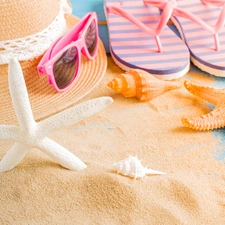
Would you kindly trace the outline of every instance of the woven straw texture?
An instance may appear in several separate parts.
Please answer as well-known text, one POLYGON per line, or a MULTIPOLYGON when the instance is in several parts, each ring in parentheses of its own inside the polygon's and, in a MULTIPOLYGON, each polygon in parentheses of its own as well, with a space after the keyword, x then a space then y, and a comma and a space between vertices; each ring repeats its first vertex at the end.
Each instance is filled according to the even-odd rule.
MULTIPOLYGON (((37 65, 41 58, 41 56, 33 60, 21 62, 21 64, 23 71, 34 116, 36 120, 42 119, 54 114, 71 106, 87 94, 100 82, 104 75, 106 70, 107 64, 107 60, 105 50, 103 45, 101 40, 97 57, 93 60, 90 60, 82 56, 82 61, 80 74, 76 82, 71 89, 63 93, 57 93, 48 83, 47 76, 40 76, 37 72, 37 65)), ((13 109, 8 87, 8 65, 0 65, 0 94, 1 98, 0 115, 0 122, 3 123, 15 124, 17 120, 13 109)), ((66 18, 68 28, 72 28, 78 21, 79 19, 73 16, 69 15, 66 18)))
POLYGON ((1 17, 0 24, 0 41, 5 40, 9 40, 13 39, 20 38, 39 32, 47 27, 53 20, 59 11, 59 3, 54 0, 34 0, 30 1, 24 0, 10 0, 12 1, 4 0, 0 0, 0 13, 1 17), (51 10, 49 10, 49 6, 51 6, 51 10))

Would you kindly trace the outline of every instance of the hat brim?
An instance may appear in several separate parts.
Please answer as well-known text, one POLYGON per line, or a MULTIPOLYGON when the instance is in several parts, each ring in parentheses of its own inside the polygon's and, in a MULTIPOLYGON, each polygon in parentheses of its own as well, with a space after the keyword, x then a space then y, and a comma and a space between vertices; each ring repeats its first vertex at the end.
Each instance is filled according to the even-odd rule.
MULTIPOLYGON (((37 66, 42 56, 38 57, 33 60, 20 62, 23 72, 34 117, 36 121, 46 118, 73 105, 80 100, 89 93, 97 86, 104 76, 107 66, 107 59, 105 49, 100 39, 99 42, 99 48, 97 56, 94 60, 90 60, 83 56, 82 57, 81 71, 77 80, 73 86, 68 90, 62 93, 57 93, 52 86, 48 84, 48 80, 47 76, 40 76, 37 71, 37 66)), ((8 65, 0 65, 0 96, 1 100, 0 113, 0 117, 1 123, 16 123, 16 118, 9 92, 8 83, 8 65)), ((66 18, 67 26, 69 29, 73 27, 79 20, 79 19, 72 15, 67 15, 66 18)))

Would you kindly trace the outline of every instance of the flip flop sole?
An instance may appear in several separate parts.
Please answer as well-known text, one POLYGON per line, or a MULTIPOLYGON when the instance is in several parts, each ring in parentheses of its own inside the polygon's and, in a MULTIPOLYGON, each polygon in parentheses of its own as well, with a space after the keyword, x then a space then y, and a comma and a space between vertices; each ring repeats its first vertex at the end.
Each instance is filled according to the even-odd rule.
MULTIPOLYGON (((179 31, 181 35, 183 40, 189 48, 191 56, 191 61, 198 67, 202 70, 214 75, 218 76, 225 77, 225 28, 219 33, 220 49, 219 51, 215 51, 215 47, 213 35, 201 27, 197 24, 187 19, 179 17, 171 17, 172 21, 179 31)), ((191 12, 207 23, 211 26, 215 25, 220 14, 221 8, 204 4, 198 0, 178 0, 177 3, 179 8, 191 12)))
MULTIPOLYGON (((117 15, 105 13, 106 15, 109 33, 110 51, 115 63, 123 69, 128 70, 131 68, 137 68, 145 70, 161 79, 165 79, 168 80, 178 78, 182 76, 188 72, 190 64, 190 55, 188 49, 181 39, 168 27, 165 27, 159 36, 163 47, 163 53, 158 53, 155 38, 144 32, 136 26, 124 18, 117 15)), ((156 27, 160 17, 160 11, 156 8, 146 6, 139 0, 124 0, 120 2, 120 7, 136 17, 138 19, 147 26, 156 27)), ((115 2, 115 0, 105 0, 105 7, 107 7, 107 3, 111 2, 115 2)))

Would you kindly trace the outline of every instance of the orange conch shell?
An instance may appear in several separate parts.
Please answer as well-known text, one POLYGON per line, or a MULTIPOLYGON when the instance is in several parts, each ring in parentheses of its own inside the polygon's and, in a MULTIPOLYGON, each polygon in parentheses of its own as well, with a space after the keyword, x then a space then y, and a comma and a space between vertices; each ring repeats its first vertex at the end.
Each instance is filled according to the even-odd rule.
POLYGON ((178 82, 159 80, 149 73, 143 70, 137 69, 131 69, 131 70, 114 78, 113 80, 108 83, 108 86, 112 89, 118 93, 120 93, 125 97, 127 98, 132 97, 136 97, 138 100, 143 101, 147 101, 151 100, 167 91, 178 88, 182 87, 181 86, 178 82))

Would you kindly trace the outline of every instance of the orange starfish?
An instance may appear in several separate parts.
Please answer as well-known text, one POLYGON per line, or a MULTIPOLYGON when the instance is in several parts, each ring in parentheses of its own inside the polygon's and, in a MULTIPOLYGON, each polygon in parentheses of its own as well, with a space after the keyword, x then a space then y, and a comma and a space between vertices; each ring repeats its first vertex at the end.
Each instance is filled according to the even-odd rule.
POLYGON ((184 84, 185 87, 188 91, 196 96, 213 104, 215 107, 210 113, 196 117, 183 117, 182 120, 183 124, 187 127, 197 130, 211 130, 219 128, 225 127, 225 88, 217 88, 205 86, 201 86, 196 84, 194 84, 188 81, 185 81, 184 84))

